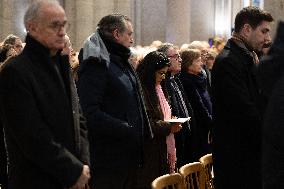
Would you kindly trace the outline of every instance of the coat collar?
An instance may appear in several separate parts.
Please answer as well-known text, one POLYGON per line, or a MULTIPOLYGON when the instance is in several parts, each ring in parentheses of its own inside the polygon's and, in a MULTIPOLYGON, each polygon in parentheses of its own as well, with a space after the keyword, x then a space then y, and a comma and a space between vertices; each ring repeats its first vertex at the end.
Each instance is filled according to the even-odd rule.
POLYGON ((107 49, 110 54, 113 54, 118 56, 124 59, 124 60, 128 60, 130 56, 130 49, 114 41, 110 40, 106 38, 102 35, 101 36, 107 49))
MULTIPOLYGON (((50 55, 50 50, 35 39, 32 36, 28 35, 27 35, 25 40, 26 44, 24 50, 23 49, 23 54, 27 54, 32 61, 32 62, 37 63, 43 64, 50 68, 53 67, 51 63, 52 61, 52 57, 50 55)), ((68 65, 64 65, 65 67, 69 65, 68 61, 68 56, 66 55, 63 56, 61 55, 60 54, 61 51, 59 50, 53 59, 54 60, 63 60, 59 62, 61 62, 68 65)))
POLYGON ((224 48, 224 50, 227 50, 235 52, 239 55, 237 56, 241 55, 251 60, 252 61, 242 61, 246 64, 254 64, 253 57, 249 52, 245 51, 240 47, 231 39, 229 39, 224 48))
POLYGON ((26 45, 23 51, 24 52, 29 52, 31 56, 37 55, 35 56, 41 57, 46 59, 50 57, 50 50, 44 46, 39 42, 33 38, 33 37, 28 34, 26 37, 26 45))

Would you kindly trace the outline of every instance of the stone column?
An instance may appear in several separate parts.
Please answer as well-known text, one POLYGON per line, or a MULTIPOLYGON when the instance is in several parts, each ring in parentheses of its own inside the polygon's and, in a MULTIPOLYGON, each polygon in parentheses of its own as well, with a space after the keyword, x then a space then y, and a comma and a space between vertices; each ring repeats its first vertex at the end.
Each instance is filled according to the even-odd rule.
POLYGON ((166 37, 165 38, 166 34, 165 27, 166 29, 167 6, 167 2, 164 0, 154 0, 156 1, 150 0, 142 0, 139 8, 141 9, 141 20, 140 24, 141 28, 141 45, 149 45, 155 40, 159 40, 163 42, 165 41, 166 37))
POLYGON ((227 39, 231 36, 232 22, 232 0, 216 0, 215 3, 215 30, 214 34, 217 36, 225 37, 227 39))
POLYGON ((67 19, 70 24, 70 28, 68 29, 67 34, 69 37, 72 44, 72 46, 75 50, 79 50, 77 44, 76 28, 77 28, 76 16, 76 12, 77 10, 75 4, 76 6, 76 0, 67 0, 69 1, 65 1, 63 5, 66 13, 67 19))
POLYGON ((142 43, 141 34, 141 24, 142 20, 141 18, 142 14, 141 5, 142 4, 141 0, 134 0, 136 1, 131 1, 131 15, 134 31, 134 40, 135 38, 134 44, 139 45, 142 43))
POLYGON ((191 13, 190 8, 191 0, 182 0, 176 1, 168 0, 167 3, 167 13, 166 34, 166 42, 169 42, 179 46, 185 43, 189 43, 190 41, 190 30, 192 26, 190 24, 191 15, 189 14, 191 13))
POLYGON ((24 14, 28 6, 32 1, 33 0, 20 0, 22 1, 14 0, 0 0, 1 3, 0 8, 0 36, 2 41, 8 34, 14 34, 18 36, 23 40, 24 40, 26 35, 26 31, 24 25, 24 19, 23 21, 24 14))
POLYGON ((114 12, 116 13, 120 13, 128 16, 131 17, 131 0, 114 0, 114 12))
POLYGON ((92 33, 94 32, 95 27, 96 23, 94 23, 95 10, 94 5, 94 0, 86 0, 82 1, 74 0, 74 7, 72 7, 73 5, 70 6, 76 10, 71 10, 71 14, 73 11, 74 17, 72 22, 74 25, 74 27, 72 27, 74 38, 75 44, 74 42, 73 48, 78 51, 83 45, 84 40, 92 33))
POLYGON ((190 35, 190 40, 192 41, 196 40, 207 41, 209 37, 215 36, 214 35, 214 9, 215 11, 214 3, 216 0, 215 1, 209 0, 202 0, 198 1, 194 0, 192 1, 191 2, 191 6, 190 13, 191 11, 190 21, 191 19, 190 28, 191 26, 190 35))
POLYGON ((0 28, 1 42, 9 33, 13 33, 13 27, 14 23, 12 19, 13 18, 14 10, 14 6, 13 8, 14 1, 8 0, 1 0, 0 19, 0 28))
POLYGON ((231 25, 233 29, 234 25, 235 18, 237 14, 244 6, 244 2, 242 1, 232 1, 232 13, 231 22, 232 24, 231 25))

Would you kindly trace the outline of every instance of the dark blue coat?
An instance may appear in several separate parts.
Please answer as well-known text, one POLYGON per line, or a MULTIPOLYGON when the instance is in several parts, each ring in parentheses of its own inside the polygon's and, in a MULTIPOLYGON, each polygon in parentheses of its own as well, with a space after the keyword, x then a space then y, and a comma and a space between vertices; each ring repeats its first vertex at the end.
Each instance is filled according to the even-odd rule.
POLYGON ((142 163, 142 139, 148 132, 147 127, 149 127, 143 100, 141 96, 141 88, 139 84, 135 73, 128 61, 129 53, 129 49, 115 42, 104 41, 110 55, 110 64, 97 58, 90 57, 82 62, 79 69, 78 92, 84 114, 87 119, 87 123, 89 130, 90 145, 92 169, 99 174, 99 170, 127 170, 139 167, 142 163))
POLYGON ((210 147, 208 143, 208 133, 211 128, 212 116, 212 107, 210 97, 207 88, 206 78, 201 74, 199 75, 195 75, 184 72, 181 72, 180 79, 183 85, 184 90, 186 94, 194 112, 194 116, 196 121, 196 126, 192 128, 192 135, 194 143, 193 148, 194 160, 197 161, 202 156, 206 154, 211 152, 210 147))

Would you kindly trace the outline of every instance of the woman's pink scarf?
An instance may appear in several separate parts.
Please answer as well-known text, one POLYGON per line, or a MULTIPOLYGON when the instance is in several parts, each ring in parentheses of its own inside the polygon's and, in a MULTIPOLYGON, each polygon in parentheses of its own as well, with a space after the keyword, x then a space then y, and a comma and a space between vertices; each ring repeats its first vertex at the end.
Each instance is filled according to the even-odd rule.
MULTIPOLYGON (((167 151, 168 157, 168 161, 170 168, 170 173, 174 173, 175 171, 176 155, 175 140, 174 135, 175 134, 171 133, 166 137, 167 151)), ((168 102, 165 97, 165 96, 161 87, 161 85, 156 85, 156 90, 157 94, 160 104, 164 116, 164 120, 167 120, 172 118, 171 115, 171 110, 168 102)))

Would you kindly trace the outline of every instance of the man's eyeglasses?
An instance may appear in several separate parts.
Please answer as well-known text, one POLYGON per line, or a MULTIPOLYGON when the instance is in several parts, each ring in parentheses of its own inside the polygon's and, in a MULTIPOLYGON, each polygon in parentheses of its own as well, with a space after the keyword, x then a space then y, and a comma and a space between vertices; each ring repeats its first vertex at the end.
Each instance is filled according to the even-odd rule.
POLYGON ((68 31, 68 30, 70 27, 70 23, 66 22, 62 23, 58 22, 53 22, 55 23, 51 23, 49 26, 49 28, 53 30, 54 32, 58 32, 61 31, 62 27, 64 30, 64 31, 68 31))
POLYGON ((180 54, 173 54, 175 55, 170 55, 172 56, 168 55, 169 58, 177 59, 176 60, 182 59, 181 58, 180 54))

